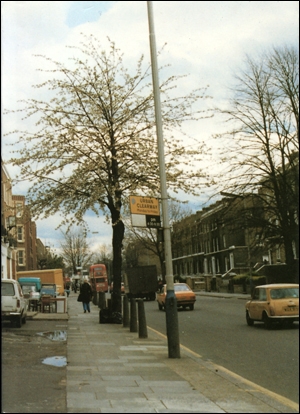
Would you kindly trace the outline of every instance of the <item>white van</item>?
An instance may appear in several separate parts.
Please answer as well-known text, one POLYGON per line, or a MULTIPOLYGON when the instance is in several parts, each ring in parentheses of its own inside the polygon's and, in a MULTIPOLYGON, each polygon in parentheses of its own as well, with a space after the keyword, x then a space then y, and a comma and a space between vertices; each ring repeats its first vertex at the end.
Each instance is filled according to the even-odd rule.
POLYGON ((18 281, 11 279, 1 279, 1 311, 2 321, 9 321, 14 324, 19 328, 23 325, 21 324, 26 322, 28 303, 27 299, 25 299, 20 285, 18 281))

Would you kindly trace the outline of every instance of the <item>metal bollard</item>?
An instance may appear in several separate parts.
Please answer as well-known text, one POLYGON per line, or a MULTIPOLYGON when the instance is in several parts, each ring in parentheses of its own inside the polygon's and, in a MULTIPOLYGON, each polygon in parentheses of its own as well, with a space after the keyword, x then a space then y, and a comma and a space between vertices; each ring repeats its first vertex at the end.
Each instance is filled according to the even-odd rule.
POLYGON ((138 324, 139 338, 148 338, 147 327, 145 313, 144 303, 143 299, 139 299, 141 300, 138 300, 138 324))
POLYGON ((129 327, 129 304, 127 295, 125 294, 123 297, 123 327, 129 327))
POLYGON ((137 325, 137 315, 136 304, 136 300, 133 298, 131 298, 130 303, 130 332, 138 332, 137 325))
POLYGON ((101 309, 105 309, 106 307, 106 305, 105 292, 99 292, 99 302, 98 307, 101 309))

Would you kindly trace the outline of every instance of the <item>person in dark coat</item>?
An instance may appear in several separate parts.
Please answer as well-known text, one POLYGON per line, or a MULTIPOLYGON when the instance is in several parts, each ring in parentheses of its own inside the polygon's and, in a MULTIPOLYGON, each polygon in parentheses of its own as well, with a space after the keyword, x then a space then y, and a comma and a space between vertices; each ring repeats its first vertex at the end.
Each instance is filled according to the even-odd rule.
POLYGON ((86 278, 80 288, 80 293, 82 300, 84 312, 85 314, 87 310, 90 314, 90 302, 92 298, 92 289, 90 285, 87 280, 86 278))

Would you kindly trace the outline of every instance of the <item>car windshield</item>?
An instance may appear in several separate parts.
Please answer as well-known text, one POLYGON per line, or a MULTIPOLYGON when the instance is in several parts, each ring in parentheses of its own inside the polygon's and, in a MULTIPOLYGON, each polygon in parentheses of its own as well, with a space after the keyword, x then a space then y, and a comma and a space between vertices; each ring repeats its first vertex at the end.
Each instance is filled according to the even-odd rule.
POLYGON ((45 286, 41 288, 41 293, 47 293, 55 291, 55 288, 51 286, 45 286))
POLYGON ((271 298, 274 299, 294 298, 299 298, 299 288, 283 288, 279 289, 271 289, 270 294, 271 298))
POLYGON ((14 287, 12 283, 2 283, 1 286, 1 296, 13 296, 15 292, 14 291, 14 287))
POLYGON ((189 286, 183 285, 174 285, 174 290, 177 291, 188 291, 191 290, 187 287, 189 286))
POLYGON ((22 286, 22 290, 24 294, 28 294, 33 291, 35 291, 35 287, 34 286, 24 285, 22 286))

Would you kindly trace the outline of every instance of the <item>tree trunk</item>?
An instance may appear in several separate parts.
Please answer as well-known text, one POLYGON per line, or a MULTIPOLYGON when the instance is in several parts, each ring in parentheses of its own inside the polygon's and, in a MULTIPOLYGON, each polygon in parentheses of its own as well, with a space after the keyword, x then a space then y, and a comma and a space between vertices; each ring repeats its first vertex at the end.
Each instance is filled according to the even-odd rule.
POLYGON ((124 224, 119 218, 121 214, 117 213, 118 219, 113 221, 113 227, 112 225, 113 233, 113 238, 112 242, 113 248, 113 261, 112 265, 113 275, 112 274, 113 280, 113 292, 111 293, 112 307, 112 312, 121 312, 122 307, 121 292, 121 280, 122 258, 122 252, 124 233, 125 229, 124 224))

